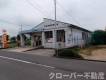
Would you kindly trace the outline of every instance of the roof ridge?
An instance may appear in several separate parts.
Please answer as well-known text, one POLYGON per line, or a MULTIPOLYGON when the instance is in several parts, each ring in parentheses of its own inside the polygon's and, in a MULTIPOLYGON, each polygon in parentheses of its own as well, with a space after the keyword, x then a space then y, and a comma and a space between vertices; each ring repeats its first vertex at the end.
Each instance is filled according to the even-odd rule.
MULTIPOLYGON (((59 21, 57 19, 56 22, 61 22, 62 23, 71 25, 83 30, 90 32, 91 32, 91 31, 81 27, 70 23, 59 21)), ((55 21, 55 20, 46 18, 42 18, 45 19, 55 21)))

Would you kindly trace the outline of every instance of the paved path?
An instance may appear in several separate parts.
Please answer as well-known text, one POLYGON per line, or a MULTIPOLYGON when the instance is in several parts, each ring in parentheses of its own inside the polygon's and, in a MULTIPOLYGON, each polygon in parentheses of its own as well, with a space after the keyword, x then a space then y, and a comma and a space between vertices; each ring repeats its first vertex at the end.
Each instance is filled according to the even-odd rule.
POLYGON ((55 50, 53 49, 35 49, 31 47, 21 48, 22 47, 18 48, 14 48, 4 49, 0 49, 3 51, 16 52, 24 53, 28 54, 37 55, 51 57, 53 57, 54 53, 55 55, 55 50))
POLYGON ((25 48, 19 47, 15 47, 17 48, 13 48, 1 49, 1 50, 5 51, 18 52, 24 52, 25 51, 35 49, 32 47, 23 47, 25 48))
MULTIPOLYGON (((63 59, 53 58, 41 56, 35 55, 36 56, 29 54, 20 54, 17 52, 12 52, 0 51, 0 80, 50 80, 51 77, 52 78, 51 76, 49 78, 49 74, 52 72, 53 73, 62 73, 63 75, 72 73, 73 72, 77 72, 77 74, 83 74, 85 72, 104 72, 104 74, 106 74, 106 63, 104 62, 95 62, 91 61, 77 60, 72 59, 68 60, 69 59, 63 59)), ((64 77, 61 79, 56 79, 54 76, 53 79, 51 79, 52 80, 74 80, 74 79, 71 79, 64 77)), ((93 80, 91 79, 86 79, 83 77, 78 77, 77 75, 77 79, 75 79, 76 80, 93 80)), ((103 80, 106 80, 106 75, 105 75, 105 79, 103 80)))
POLYGON ((26 51, 25 53, 36 55, 45 56, 49 57, 53 57, 54 53, 55 55, 55 50, 53 49, 35 49, 37 50, 26 51))

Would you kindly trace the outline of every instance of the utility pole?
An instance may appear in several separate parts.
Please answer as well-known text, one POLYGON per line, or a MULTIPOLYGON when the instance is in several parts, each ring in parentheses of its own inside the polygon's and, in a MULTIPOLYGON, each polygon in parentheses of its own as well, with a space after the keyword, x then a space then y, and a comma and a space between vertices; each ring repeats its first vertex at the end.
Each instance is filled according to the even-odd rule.
MULTIPOLYGON (((57 18, 57 10, 56 6, 57 8, 56 0, 54 0, 54 12, 55 24, 55 28, 56 28, 56 22, 57 18)), ((54 33, 55 31, 55 49, 56 47, 55 53, 58 58, 58 50, 56 44, 56 29, 55 30, 54 33)))
MULTIPOLYGON (((56 14, 57 16, 57 12, 56 5, 57 7, 56 0, 54 0, 54 5, 55 9, 54 13, 55 11, 55 16, 54 14, 55 18, 55 23, 57 18, 56 14)), ((55 24, 55 26, 56 26, 56 25, 55 24)))
POLYGON ((22 32, 22 23, 21 25, 21 34, 22 32))
POLYGON ((23 24, 19 25, 19 33, 22 33, 22 25, 23 24))
POLYGON ((21 43, 21 47, 25 46, 24 45, 24 43, 22 33, 22 23, 20 26, 20 33, 21 43))

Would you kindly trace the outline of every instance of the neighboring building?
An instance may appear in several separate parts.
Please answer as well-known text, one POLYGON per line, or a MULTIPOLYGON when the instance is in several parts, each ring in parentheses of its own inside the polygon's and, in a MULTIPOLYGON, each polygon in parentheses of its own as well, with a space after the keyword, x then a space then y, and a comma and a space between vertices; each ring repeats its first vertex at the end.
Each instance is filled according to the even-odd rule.
POLYGON ((24 43, 25 45, 25 41, 23 37, 24 34, 29 34, 31 37, 31 44, 33 47, 42 46, 45 48, 66 48, 76 46, 84 46, 84 45, 89 43, 91 36, 91 31, 84 29, 75 25, 63 22, 58 21, 57 20, 55 24, 55 21, 53 20, 44 18, 44 21, 35 27, 30 30, 28 30, 20 32, 21 44, 21 46, 25 46, 24 43), (54 25, 56 24, 56 26, 54 25))

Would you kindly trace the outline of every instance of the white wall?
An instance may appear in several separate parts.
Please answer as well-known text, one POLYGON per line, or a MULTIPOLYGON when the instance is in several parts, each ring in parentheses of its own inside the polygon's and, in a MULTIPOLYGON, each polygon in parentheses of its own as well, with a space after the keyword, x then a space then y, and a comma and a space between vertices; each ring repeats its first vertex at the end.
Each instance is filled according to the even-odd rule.
MULTIPOLYGON (((66 47, 78 46, 76 45, 80 46, 85 44, 84 41, 83 39, 82 41, 82 32, 84 31, 77 29, 73 29, 72 27, 72 31, 70 27, 67 27, 70 25, 65 23, 59 22, 57 22, 58 26, 57 24, 56 27, 53 25, 50 24, 55 24, 55 21, 47 19, 44 19, 44 22, 39 25, 38 24, 38 29, 41 30, 43 30, 42 35, 42 45, 46 48, 53 48, 57 47, 58 49, 60 43, 61 45, 62 49, 63 47, 68 48, 66 47), (56 31, 57 30, 64 30, 65 32, 65 43, 61 43, 56 42, 56 38, 55 40, 56 36, 55 30, 56 31), (49 43, 48 44, 45 40, 45 37, 44 32, 46 31, 53 31, 53 42, 49 43)), ((90 38, 90 33, 89 36, 90 38)))
MULTIPOLYGON (((66 40, 66 47, 78 46, 82 46, 86 44, 84 40, 82 38, 82 33, 83 31, 82 30, 74 29, 71 30, 71 27, 70 29, 66 31, 67 40, 66 38, 67 42, 66 40)), ((90 32, 89 35, 90 37, 90 32)), ((87 31, 87 33, 88 33, 88 32, 87 31)))
MULTIPOLYGON (((69 27, 66 27, 70 24, 60 23, 62 22, 57 22, 58 25, 54 26, 56 25, 50 26, 47 25, 55 24, 55 21, 46 19, 44 19, 44 23, 42 29, 43 27, 43 31, 44 31, 42 35, 44 35, 44 32, 47 31, 52 31, 53 33, 53 42, 49 43, 48 41, 48 43, 45 41, 43 41, 43 46, 46 48, 57 48, 62 47, 62 49, 65 45, 65 43, 62 43, 56 42, 56 30, 65 30, 69 27), (61 46, 60 47, 60 45, 61 45, 61 46)), ((45 40, 43 38, 45 37, 42 37, 42 40, 45 40)))

